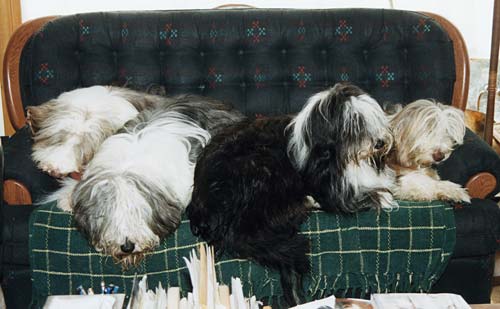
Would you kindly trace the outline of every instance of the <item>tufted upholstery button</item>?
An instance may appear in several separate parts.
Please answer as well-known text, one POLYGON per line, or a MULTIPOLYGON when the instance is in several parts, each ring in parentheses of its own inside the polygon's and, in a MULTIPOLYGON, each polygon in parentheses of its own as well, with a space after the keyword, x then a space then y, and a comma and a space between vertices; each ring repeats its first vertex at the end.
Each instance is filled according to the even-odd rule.
POLYGON ((364 61, 368 61, 368 55, 369 53, 367 49, 364 49, 362 52, 362 56, 364 60, 364 61))
POLYGON ((321 49, 321 54, 324 55, 328 54, 327 53, 327 52, 324 48, 322 51, 321 49))
POLYGON ((238 49, 238 55, 243 55, 244 53, 244 51, 240 49, 239 51, 238 49))
POLYGON ((287 52, 287 50, 286 49, 282 49, 281 52, 282 54, 286 54, 287 52))
POLYGON ((240 87, 244 88, 245 86, 246 88, 246 84, 247 83, 244 82, 240 83, 240 87))
POLYGON ((201 53, 199 53, 201 57, 204 57, 205 55, 206 54, 202 51, 199 52, 201 53))

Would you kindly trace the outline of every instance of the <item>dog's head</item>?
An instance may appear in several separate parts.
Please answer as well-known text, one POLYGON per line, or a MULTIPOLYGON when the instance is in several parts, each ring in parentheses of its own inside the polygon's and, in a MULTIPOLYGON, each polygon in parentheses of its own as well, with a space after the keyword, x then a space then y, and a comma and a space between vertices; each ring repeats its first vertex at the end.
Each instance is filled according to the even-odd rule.
POLYGON ((90 112, 72 106, 67 104, 61 104, 56 100, 52 100, 38 106, 29 106, 27 109, 27 121, 31 129, 33 140, 32 155, 33 160, 40 169, 55 177, 62 177, 73 172, 82 172, 82 168, 89 162, 96 150, 104 139, 113 133, 115 129, 113 124, 108 119, 91 115, 90 112))
POLYGON ((312 96, 301 111, 290 124, 291 134, 289 142, 289 154, 297 169, 310 177, 310 185, 318 187, 322 192, 313 197, 328 203, 336 203, 340 210, 349 212, 356 211, 358 206, 352 202, 363 189, 362 179, 354 179, 362 177, 371 177, 367 175, 358 175, 368 169, 376 174, 384 169, 384 159, 392 146, 392 136, 390 132, 387 119, 380 105, 372 98, 356 86, 346 83, 340 83, 329 89, 312 96))
POLYGON ((462 144, 464 139, 465 131, 464 115, 462 111, 456 108, 438 103, 428 100, 418 100, 409 104, 405 107, 391 119, 391 125, 395 141, 395 155, 398 164, 408 167, 426 167, 443 162, 448 158, 455 147, 462 144))
POLYGON ((107 172, 98 172, 92 175, 86 175, 73 191, 72 200, 74 217, 77 227, 89 240, 96 249, 112 256, 126 265, 138 262, 143 253, 152 249, 159 244, 160 239, 174 232, 180 223, 182 211, 179 207, 180 203, 174 193, 169 193, 167 188, 163 188, 143 177, 130 173, 123 173, 118 175, 107 172))
POLYGON ((27 111, 27 120, 33 135, 33 147, 32 158, 39 168, 55 177, 62 177, 72 172, 80 172, 92 158, 95 152, 102 142, 111 135, 127 121, 137 115, 138 110, 128 99, 133 96, 136 101, 147 101, 144 94, 123 89, 98 86, 82 88, 62 93, 56 98, 37 106, 28 106, 27 111))

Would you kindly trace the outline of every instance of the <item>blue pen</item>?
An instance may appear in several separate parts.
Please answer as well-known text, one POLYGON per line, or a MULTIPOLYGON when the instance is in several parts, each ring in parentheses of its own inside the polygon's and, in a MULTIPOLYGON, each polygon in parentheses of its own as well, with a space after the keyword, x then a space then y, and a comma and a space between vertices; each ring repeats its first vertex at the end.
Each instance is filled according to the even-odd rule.
POLYGON ((77 291, 79 294, 80 295, 87 295, 87 294, 83 288, 81 284, 80 286, 77 287, 77 291))

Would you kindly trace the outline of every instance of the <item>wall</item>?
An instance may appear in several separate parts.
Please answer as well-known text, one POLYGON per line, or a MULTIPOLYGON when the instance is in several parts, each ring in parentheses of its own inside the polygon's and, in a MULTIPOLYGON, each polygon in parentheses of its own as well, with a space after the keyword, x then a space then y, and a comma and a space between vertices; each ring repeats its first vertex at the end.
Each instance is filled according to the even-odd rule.
POLYGON ((212 8, 225 3, 244 3, 262 8, 280 7, 301 8, 363 7, 390 8, 391 1, 396 9, 403 9, 434 12, 440 14, 453 22, 459 29, 466 40, 471 58, 489 58, 493 4, 493 0, 467 1, 445 0, 438 1, 432 0, 338 0, 251 0, 208 0, 204 1, 194 0, 173 1, 151 0, 130 1, 118 0, 88 0, 84 1, 68 0, 64 1, 58 0, 21 0, 23 21, 42 16, 68 14, 79 12, 122 10, 184 9, 195 9, 212 8))

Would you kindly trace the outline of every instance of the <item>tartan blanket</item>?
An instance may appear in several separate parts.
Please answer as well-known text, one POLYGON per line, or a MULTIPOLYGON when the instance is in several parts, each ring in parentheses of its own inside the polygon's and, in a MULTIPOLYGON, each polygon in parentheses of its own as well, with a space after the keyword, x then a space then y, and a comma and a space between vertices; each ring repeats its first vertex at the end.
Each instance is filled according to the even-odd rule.
MULTIPOLYGON (((398 210, 390 212, 372 210, 350 215, 329 214, 319 211, 313 211, 301 230, 311 240, 310 262, 312 271, 303 284, 309 300, 332 294, 343 296, 354 291, 365 293, 398 292, 427 292, 442 273, 453 251, 455 242, 455 228, 453 210, 448 204, 439 201, 427 202, 414 202, 400 201, 398 210)), ((71 215, 61 211, 52 203, 41 205, 33 212, 30 221, 30 257, 33 285, 33 308, 41 308, 48 295, 75 294, 77 286, 90 287, 99 292, 101 281, 120 286, 120 291, 129 294, 134 274, 147 274, 150 287, 155 287, 160 280, 163 286, 179 286, 184 294, 191 290, 188 272, 182 257, 187 257, 190 251, 198 246, 201 241, 191 234, 188 220, 183 220, 177 232, 166 239, 135 268, 124 270, 109 257, 95 251, 75 228, 71 215)), ((258 299, 272 299, 273 307, 281 307, 281 291, 278 273, 249 261, 223 256, 217 259, 216 271, 219 282, 228 284, 232 276, 241 277, 246 295, 256 295, 258 299)))

